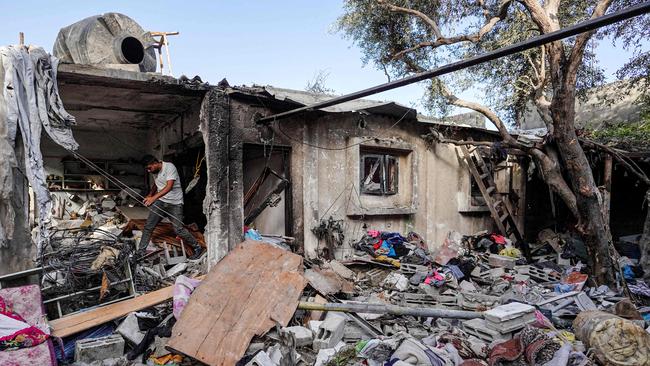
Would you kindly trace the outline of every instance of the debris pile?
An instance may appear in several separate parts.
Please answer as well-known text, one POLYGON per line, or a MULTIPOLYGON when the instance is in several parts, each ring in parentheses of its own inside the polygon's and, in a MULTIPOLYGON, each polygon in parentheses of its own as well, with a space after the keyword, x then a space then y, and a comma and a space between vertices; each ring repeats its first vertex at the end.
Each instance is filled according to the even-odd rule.
MULTIPOLYGON (((347 260, 306 259, 293 253, 285 239, 263 237, 246 227, 246 236, 262 240, 245 240, 205 274, 204 264, 188 262, 182 253, 152 247, 148 257, 135 262, 131 254, 134 246, 127 229, 118 234, 90 227, 60 230, 54 238, 51 250, 43 255, 43 264, 50 268, 44 278, 50 287, 41 291, 49 296, 75 283, 79 309, 50 321, 51 335, 64 339, 58 362, 100 365, 310 365, 531 365, 650 364, 650 334, 645 330, 650 308, 635 306, 639 299, 626 296, 626 282, 613 288, 593 285, 578 254, 570 255, 567 245, 579 254, 581 244, 570 237, 546 231, 529 247, 530 260, 505 237, 485 232, 465 236, 451 231, 440 247, 432 252, 418 233, 401 234, 368 230, 355 246, 356 254, 347 260), (121 280, 122 268, 133 268, 135 298, 116 298, 121 280), (109 303, 89 308, 96 281, 104 288, 106 277, 110 286, 109 303), (138 273, 149 277, 149 283, 139 282, 138 273)), ((634 259, 623 259, 632 267, 630 271, 635 274, 634 259)))

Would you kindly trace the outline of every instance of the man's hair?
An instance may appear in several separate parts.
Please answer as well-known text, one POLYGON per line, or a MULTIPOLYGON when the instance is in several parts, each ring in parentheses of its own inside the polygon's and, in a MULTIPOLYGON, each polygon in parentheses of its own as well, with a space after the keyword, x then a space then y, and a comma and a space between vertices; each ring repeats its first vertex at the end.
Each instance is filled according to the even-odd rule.
POLYGON ((159 161, 158 159, 153 156, 148 154, 143 157, 141 161, 143 165, 147 166, 148 165, 159 161))

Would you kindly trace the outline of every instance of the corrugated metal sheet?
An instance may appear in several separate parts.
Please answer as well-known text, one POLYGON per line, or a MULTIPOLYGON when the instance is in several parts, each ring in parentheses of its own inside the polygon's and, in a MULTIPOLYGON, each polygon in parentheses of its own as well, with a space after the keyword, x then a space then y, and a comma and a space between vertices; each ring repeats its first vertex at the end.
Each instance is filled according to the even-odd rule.
MULTIPOLYGON (((364 99, 358 99, 322 109, 324 111, 332 113, 355 112, 365 111, 370 113, 394 116, 399 118, 405 115, 410 119, 417 119, 417 112, 414 108, 407 107, 395 102, 389 101, 380 101, 364 99)), ((265 86, 264 90, 276 99, 281 101, 292 102, 301 105, 309 105, 327 100, 335 96, 324 94, 318 94, 309 92, 265 86)))

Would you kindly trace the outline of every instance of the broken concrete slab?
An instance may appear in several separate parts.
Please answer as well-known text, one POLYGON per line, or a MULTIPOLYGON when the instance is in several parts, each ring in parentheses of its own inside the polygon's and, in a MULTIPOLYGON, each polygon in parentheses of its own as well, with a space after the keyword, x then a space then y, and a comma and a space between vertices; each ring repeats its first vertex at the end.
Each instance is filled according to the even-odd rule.
POLYGON ((271 360, 269 356, 264 350, 257 352, 253 358, 247 363, 246 362, 245 366, 277 366, 277 364, 271 360))
POLYGON ((116 332, 135 345, 139 344, 145 337, 145 332, 140 331, 136 314, 135 312, 131 312, 121 323, 116 330, 116 332))
POLYGON ((311 330, 305 327, 301 326, 293 326, 289 327, 284 327, 281 331, 289 333, 295 341, 295 345, 299 347, 308 345, 312 344, 313 340, 313 334, 311 330))
POLYGON ((515 302, 507 304, 498 306, 485 312, 484 316, 486 320, 496 323, 500 323, 509 320, 522 317, 535 312, 535 308, 533 306, 521 303, 515 302))
POLYGON ((493 267, 501 267, 509 269, 514 269, 517 259, 512 257, 504 256, 495 254, 491 254, 488 259, 488 264, 493 267))

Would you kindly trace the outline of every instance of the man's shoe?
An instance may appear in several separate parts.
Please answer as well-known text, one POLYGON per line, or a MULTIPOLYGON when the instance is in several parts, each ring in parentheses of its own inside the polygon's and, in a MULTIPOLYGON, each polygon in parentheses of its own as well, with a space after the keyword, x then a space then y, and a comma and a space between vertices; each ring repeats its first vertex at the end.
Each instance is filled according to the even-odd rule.
POLYGON ((199 247, 193 248, 193 254, 187 258, 189 259, 187 260, 193 260, 191 261, 197 260, 201 258, 205 252, 205 251, 202 247, 198 246, 199 247))

